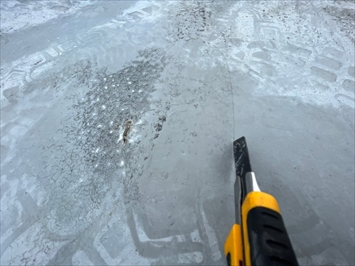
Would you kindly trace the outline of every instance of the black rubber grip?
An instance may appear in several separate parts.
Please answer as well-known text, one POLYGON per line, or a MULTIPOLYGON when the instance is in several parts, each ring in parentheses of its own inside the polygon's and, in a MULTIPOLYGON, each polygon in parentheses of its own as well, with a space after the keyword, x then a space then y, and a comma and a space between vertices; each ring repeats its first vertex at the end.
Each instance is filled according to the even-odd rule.
POLYGON ((296 266, 298 263, 287 232, 281 215, 277 212, 267 208, 261 207, 257 207, 250 210, 247 216, 248 235, 250 247, 251 265, 256 266, 281 266, 285 265, 290 266, 296 266))

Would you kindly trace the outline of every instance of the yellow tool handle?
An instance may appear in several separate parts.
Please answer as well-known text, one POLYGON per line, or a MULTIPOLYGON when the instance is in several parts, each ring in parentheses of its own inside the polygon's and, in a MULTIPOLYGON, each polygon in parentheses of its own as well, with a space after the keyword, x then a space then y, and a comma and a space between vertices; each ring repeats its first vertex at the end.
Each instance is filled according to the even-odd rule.
POLYGON ((234 265, 238 266, 242 266, 243 264, 243 248, 241 230, 241 226, 238 224, 234 224, 229 234, 224 246, 225 258, 226 256, 228 266, 234 265))
POLYGON ((258 191, 254 191, 249 193, 248 193, 242 205, 242 224, 244 255, 244 265, 250 266, 268 265, 286 265, 290 266, 298 264, 297 260, 288 235, 283 221, 277 201, 272 195, 258 191))

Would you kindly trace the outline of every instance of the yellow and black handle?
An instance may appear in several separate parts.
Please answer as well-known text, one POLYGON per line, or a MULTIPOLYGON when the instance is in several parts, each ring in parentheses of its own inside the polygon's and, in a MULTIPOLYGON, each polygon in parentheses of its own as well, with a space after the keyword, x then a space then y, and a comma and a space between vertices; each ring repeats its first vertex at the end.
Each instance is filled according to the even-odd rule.
POLYGON ((285 265, 289 266, 298 265, 297 260, 288 235, 282 218, 278 204, 275 198, 269 194, 258 191, 254 191, 247 194, 242 205, 241 216, 241 225, 234 224, 225 244, 225 255, 227 259, 228 265, 238 266, 247 265, 260 266, 285 265))
POLYGON ((228 265, 239 266, 284 266, 289 266, 298 265, 297 260, 288 235, 282 218, 278 204, 275 198, 269 194, 261 192, 258 185, 250 163, 247 145, 245 137, 242 137, 233 142, 233 146, 236 174, 237 178, 234 185, 236 216, 236 221, 225 243, 225 255, 227 259, 228 265))

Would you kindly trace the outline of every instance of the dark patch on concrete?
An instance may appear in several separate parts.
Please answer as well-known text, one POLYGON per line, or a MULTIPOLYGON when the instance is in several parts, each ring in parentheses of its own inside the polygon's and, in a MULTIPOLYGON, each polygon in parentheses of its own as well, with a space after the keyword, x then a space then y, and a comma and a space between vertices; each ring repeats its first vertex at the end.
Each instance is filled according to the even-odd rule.
MULTIPOLYGON (((164 116, 160 116, 159 118, 159 122, 154 126, 156 131, 159 132, 162 130, 164 122, 166 121, 166 116, 162 115, 164 116)), ((155 134, 154 139, 158 138, 159 134, 155 134)))
POLYGON ((355 27, 355 9, 340 8, 332 6, 328 6, 323 9, 328 13, 328 14, 332 16, 337 23, 337 24, 350 40, 355 43, 354 31, 355 27))

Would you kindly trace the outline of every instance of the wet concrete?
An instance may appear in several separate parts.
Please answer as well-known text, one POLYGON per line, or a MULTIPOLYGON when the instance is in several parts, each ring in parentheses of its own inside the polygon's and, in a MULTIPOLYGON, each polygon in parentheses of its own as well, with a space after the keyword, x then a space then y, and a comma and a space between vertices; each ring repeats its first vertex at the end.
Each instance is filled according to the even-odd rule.
POLYGON ((33 264, 47 265, 188 264, 225 265, 222 247, 234 220, 232 141, 243 135, 247 137, 253 167, 262 189, 278 198, 300 265, 354 265, 354 66, 353 19, 349 15, 355 11, 355 3, 347 1, 324 2, 202 1, 113 1, 89 2, 85 5, 75 1, 55 2, 1 2, 2 13, 11 12, 11 18, 2 17, 1 40, 1 265, 33 264), (23 23, 28 16, 38 16, 39 9, 44 19, 23 23))

